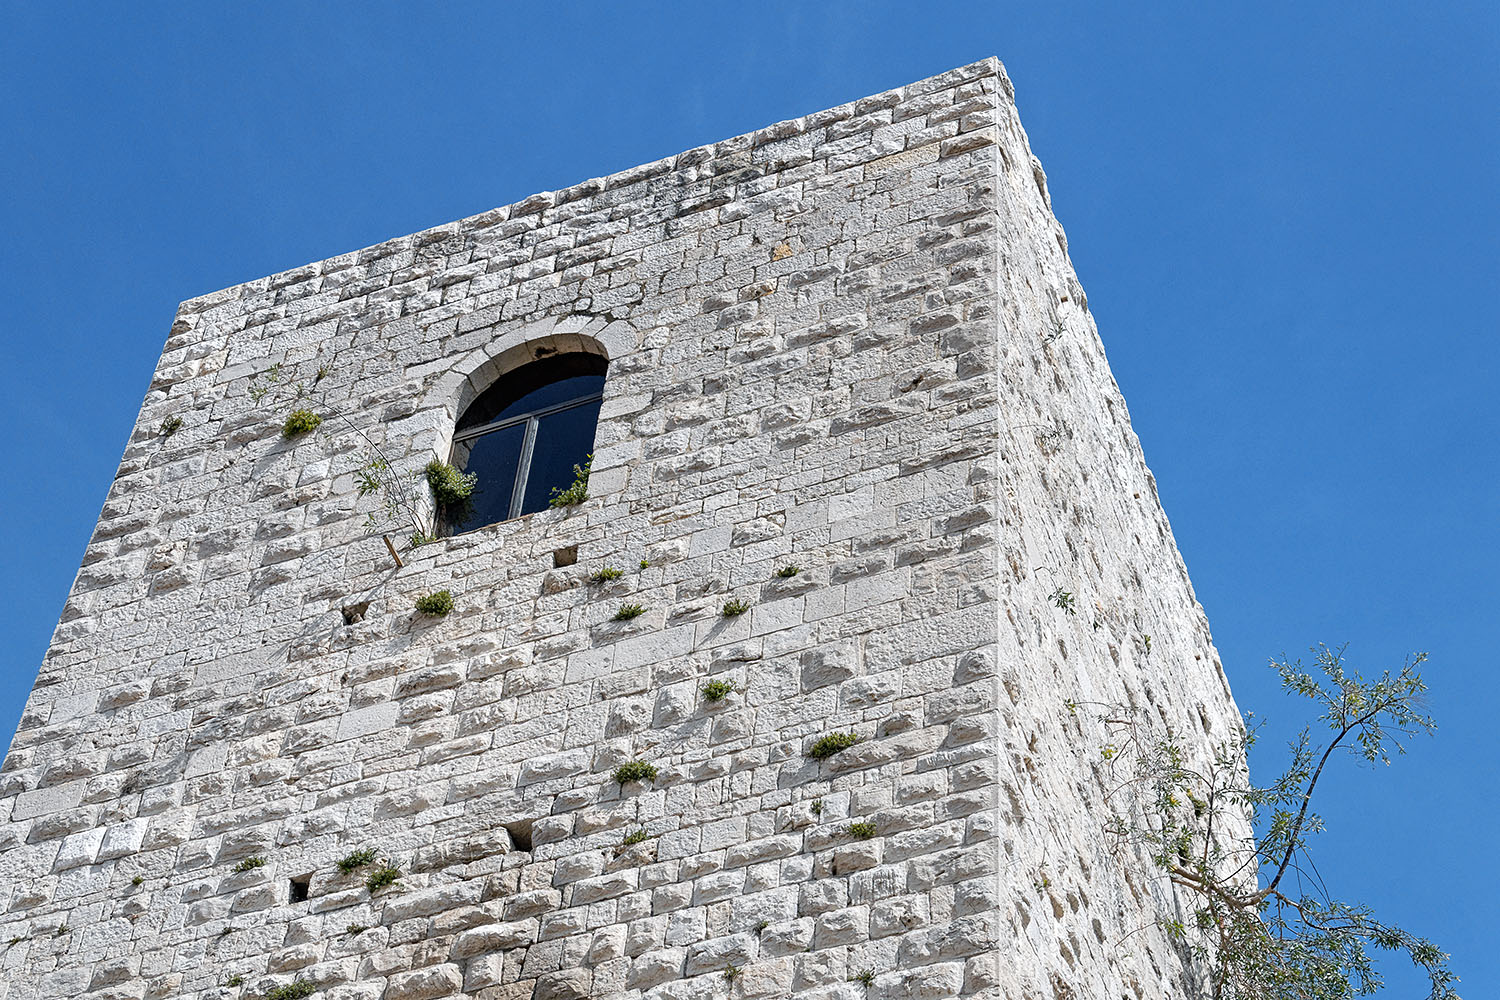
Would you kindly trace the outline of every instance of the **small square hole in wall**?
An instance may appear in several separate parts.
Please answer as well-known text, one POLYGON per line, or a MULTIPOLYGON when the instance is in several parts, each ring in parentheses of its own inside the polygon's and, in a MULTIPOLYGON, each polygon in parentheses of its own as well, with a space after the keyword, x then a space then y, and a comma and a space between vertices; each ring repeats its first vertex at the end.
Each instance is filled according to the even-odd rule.
POLYGON ((353 625, 362 621, 370 605, 369 601, 344 606, 341 610, 345 626, 353 625))
POLYGON ((504 824, 504 827, 510 836, 513 851, 530 853, 532 849, 532 832, 533 820, 531 819, 504 824))
POLYGON ((308 873, 291 879, 289 885, 289 903, 296 903, 303 902, 308 899, 312 874, 308 873))
POLYGON ((563 548, 560 548, 553 551, 554 568, 562 568, 576 564, 578 555, 578 546, 574 545, 563 548))

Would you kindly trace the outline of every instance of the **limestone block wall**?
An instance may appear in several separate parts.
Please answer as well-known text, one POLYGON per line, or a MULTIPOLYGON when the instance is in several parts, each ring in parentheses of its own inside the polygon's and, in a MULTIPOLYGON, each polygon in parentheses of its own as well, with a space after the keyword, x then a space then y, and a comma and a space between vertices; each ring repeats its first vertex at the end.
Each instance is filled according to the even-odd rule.
POLYGON ((1179 902, 1111 852, 1096 729, 1067 700, 1146 704, 1205 745, 1238 724, 1235 708, 1101 347, 999 63, 992 61, 182 304, 0 779, 0 998, 365 998, 800 997, 1161 997, 1186 995, 1194 970, 1152 922, 1179 902), (610 359, 588 501, 408 549, 394 562, 357 491, 356 470, 376 445, 405 476, 446 455, 458 410, 498 372, 545 351, 577 349, 610 359), (301 439, 280 436, 296 383, 325 423, 301 439), (400 874, 382 889, 337 862, 364 848, 400 874), (441 588, 455 594, 455 612, 438 620, 414 612, 413 599, 441 588), (821 735, 854 731, 860 742, 825 761, 806 756, 821 735), (615 767, 649 761, 655 781, 617 783, 615 767), (1058 585, 1077 594, 1082 613, 1067 616, 1047 599, 1058 585), (703 697, 711 679, 736 687, 722 702, 703 697), (611 620, 625 602, 648 608, 629 622, 611 620))

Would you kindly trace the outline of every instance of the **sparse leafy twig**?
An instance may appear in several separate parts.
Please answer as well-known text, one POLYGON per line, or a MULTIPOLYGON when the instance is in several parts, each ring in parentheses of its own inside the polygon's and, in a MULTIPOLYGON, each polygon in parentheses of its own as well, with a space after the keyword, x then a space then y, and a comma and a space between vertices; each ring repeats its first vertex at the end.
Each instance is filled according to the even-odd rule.
POLYGON ((1313 700, 1329 736, 1317 746, 1308 727, 1293 743, 1291 764, 1273 783, 1261 787, 1249 781, 1248 751, 1255 741, 1254 728, 1216 747, 1207 761, 1194 761, 1174 731, 1154 731, 1147 713, 1114 706, 1102 717, 1112 738, 1103 755, 1123 777, 1109 794, 1123 806, 1105 828, 1123 844, 1144 850, 1157 872, 1194 900, 1191 921, 1160 921, 1167 933, 1189 945, 1210 971, 1203 996, 1214 1000, 1270 1000, 1283 997, 1340 998, 1373 994, 1382 985, 1370 951, 1402 951, 1429 977, 1431 1000, 1456 1000, 1457 978, 1447 966, 1448 956, 1426 940, 1377 919, 1367 907, 1330 898, 1318 878, 1300 878, 1313 869, 1307 858, 1308 839, 1323 826, 1310 804, 1327 765, 1337 754, 1352 753, 1371 763, 1389 763, 1412 735, 1433 731, 1433 720, 1421 711, 1425 687, 1418 669, 1426 654, 1409 657, 1400 668, 1369 681, 1346 665, 1345 648, 1315 647, 1313 670, 1284 657, 1273 663, 1286 690, 1313 700), (1251 825, 1247 834, 1238 834, 1233 825, 1248 809, 1251 825), (1299 889, 1286 888, 1294 875, 1299 889))
MULTIPOLYGON (((303 406, 294 411, 283 424, 283 436, 290 437, 311 433, 328 418, 337 420, 361 441, 364 449, 354 473, 357 491, 361 499, 378 493, 379 510, 366 516, 366 528, 388 535, 408 528, 410 544, 414 547, 434 538, 435 530, 424 515, 414 487, 421 475, 403 476, 396 474, 383 449, 341 408, 330 401, 325 390, 319 390, 322 394, 316 410, 303 406)), ((313 398, 305 382, 291 383, 278 361, 263 372, 252 375, 249 396, 254 404, 260 405, 268 398, 289 395, 294 402, 313 398)), ((333 363, 321 363, 312 378, 314 388, 321 385, 333 367, 333 363)))

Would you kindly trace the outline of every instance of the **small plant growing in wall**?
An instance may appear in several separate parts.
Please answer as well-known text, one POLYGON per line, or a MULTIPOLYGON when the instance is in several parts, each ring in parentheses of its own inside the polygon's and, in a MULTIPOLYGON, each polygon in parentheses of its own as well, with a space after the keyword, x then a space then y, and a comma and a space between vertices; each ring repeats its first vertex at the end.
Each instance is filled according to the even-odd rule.
POLYGON ((600 585, 620 578, 624 574, 619 569, 609 566, 605 566, 589 576, 589 581, 591 584, 600 585))
POLYGON ((346 934, 352 937, 363 933, 370 928, 366 925, 351 923, 346 926, 346 934))
POLYGON ((314 994, 318 990, 315 984, 306 980, 297 980, 291 983, 274 988, 263 995, 263 1000, 301 1000, 314 994))
POLYGON ((451 592, 445 589, 417 598, 415 602, 415 608, 419 613, 434 617, 443 617, 452 612, 454 603, 451 592))
POLYGON ((425 478, 440 508, 449 515, 461 517, 469 505, 477 483, 477 475, 473 473, 464 473, 449 463, 433 460, 424 469, 425 478))
POLYGON ((622 786, 631 781, 654 782, 658 772, 655 766, 647 762, 637 760, 621 764, 613 773, 613 779, 622 786))
POLYGON ((725 603, 722 607, 721 611, 722 617, 736 617, 743 614, 750 609, 751 605, 747 600, 735 599, 725 603))
POLYGON ((141 886, 145 880, 143 876, 139 875, 135 875, 131 880, 131 885, 137 887, 141 886))
POLYGON ((859 822, 851 823, 847 829, 848 834, 856 839, 867 840, 873 838, 877 832, 876 824, 872 822, 865 821, 859 822))
POLYGON ((649 568, 650 564, 649 560, 645 559, 641 559, 639 563, 639 569, 642 570, 649 568))
POLYGON ((757 934, 763 933, 769 926, 769 920, 761 919, 756 922, 753 928, 757 934))
POLYGON ((866 968, 850 976, 848 981, 859 983, 867 988, 871 987, 874 983, 875 979, 875 974, 873 970, 866 968))
POLYGON ((183 419, 177 415, 171 415, 163 419, 159 432, 162 437, 171 437, 183 424, 183 419))
POLYGON ((1075 595, 1059 586, 1048 597, 1054 606, 1062 610, 1069 616, 1076 615, 1075 595))
POLYGON ((621 606, 612 618, 613 621, 619 622, 631 620, 645 613, 647 609, 645 606, 638 603, 630 603, 621 606))
POLYGON ((621 847, 629 847, 646 841, 650 836, 647 830, 643 827, 632 831, 628 833, 622 838, 621 847))
POLYGON ((309 433, 317 428, 322 422, 322 417, 310 409, 300 408, 295 410, 286 418, 282 428, 282 436, 289 439, 309 433))
POLYGON ((244 977, 238 973, 227 978, 224 984, 227 987, 238 987, 244 983, 244 977))
POLYGON ((782 567, 776 571, 776 576, 780 578, 789 578, 797 576, 800 572, 800 567, 794 564, 789 564, 782 567))
POLYGON ((266 858, 259 856, 251 856, 240 861, 232 870, 237 874, 249 872, 262 867, 266 865, 266 858))
POLYGON ((566 488, 553 488, 549 503, 553 508, 580 505, 589 498, 588 487, 592 455, 582 466, 574 465, 574 482, 566 488))
POLYGON ((722 975, 725 980, 732 985, 742 975, 742 969, 738 966, 731 963, 724 968, 722 975))
POLYGON ((366 888, 372 895, 382 889, 399 882, 402 876, 402 872, 387 860, 383 862, 370 873, 366 881, 366 888))
POLYGON ((860 741, 860 737, 853 731, 829 733, 823 736, 814 742, 807 750, 806 756, 816 760, 824 760, 852 747, 860 741))
POLYGON ((366 848, 352 852, 336 863, 340 872, 346 875, 351 874, 359 869, 373 864, 376 859, 376 852, 374 848, 366 848))
POLYGON ((722 680, 715 680, 703 685, 702 694, 705 700, 710 703, 720 702, 737 689, 733 683, 722 680))

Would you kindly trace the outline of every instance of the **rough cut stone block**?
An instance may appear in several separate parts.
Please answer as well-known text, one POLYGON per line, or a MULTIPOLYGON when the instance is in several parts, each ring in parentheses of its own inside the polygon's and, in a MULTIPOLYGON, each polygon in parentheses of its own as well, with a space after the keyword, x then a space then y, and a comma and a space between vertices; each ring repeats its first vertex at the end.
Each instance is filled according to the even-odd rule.
POLYGON ((63 839, 53 867, 58 871, 94 863, 105 835, 105 828, 96 829, 70 835, 63 839))
POLYGON ((149 822, 144 819, 137 819, 105 828, 102 844, 97 856, 98 861, 110 860, 135 853, 141 849, 149 822))
POLYGON ((463 987, 463 974, 457 965, 445 964, 390 976, 384 995, 387 1000, 430 1000, 456 994, 463 987))

